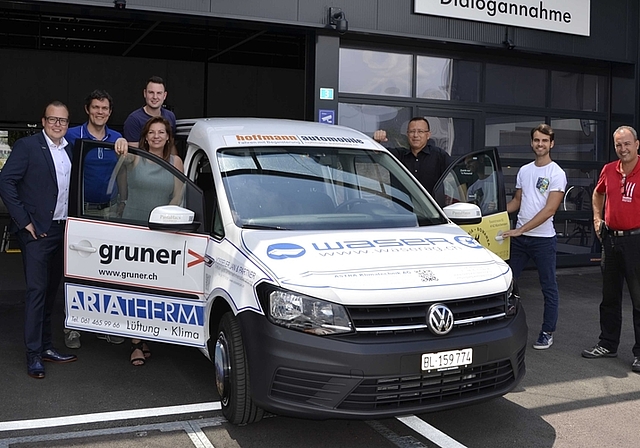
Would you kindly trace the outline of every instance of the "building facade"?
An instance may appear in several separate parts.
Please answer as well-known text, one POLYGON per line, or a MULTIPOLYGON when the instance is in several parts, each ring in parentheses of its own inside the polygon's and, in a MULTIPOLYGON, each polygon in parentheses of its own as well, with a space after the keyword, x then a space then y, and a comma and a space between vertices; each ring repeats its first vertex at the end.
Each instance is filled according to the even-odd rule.
POLYGON ((252 116, 304 119, 349 126, 371 135, 377 129, 387 129, 392 144, 403 144, 406 125, 411 116, 428 116, 435 143, 455 156, 485 146, 498 147, 508 190, 512 195, 518 167, 531 160, 530 129, 544 121, 556 130, 556 143, 551 155, 566 170, 569 183, 566 196, 556 216, 561 265, 597 263, 600 249, 592 230, 590 196, 602 165, 615 157, 611 135, 619 124, 638 125, 638 26, 640 10, 637 0, 344 0, 325 4, 312 0, 288 0, 225 2, 218 0, 78 0, 74 1, 7 1, 0 3, 0 53, 4 67, 0 74, 0 145, 10 146, 13 139, 37 126, 43 104, 50 99, 60 99, 70 106, 72 123, 84 122, 83 99, 93 88, 107 89, 115 99, 110 125, 119 129, 130 111, 142 105, 142 89, 148 76, 161 75, 168 83, 167 105, 180 118, 204 116, 252 116))

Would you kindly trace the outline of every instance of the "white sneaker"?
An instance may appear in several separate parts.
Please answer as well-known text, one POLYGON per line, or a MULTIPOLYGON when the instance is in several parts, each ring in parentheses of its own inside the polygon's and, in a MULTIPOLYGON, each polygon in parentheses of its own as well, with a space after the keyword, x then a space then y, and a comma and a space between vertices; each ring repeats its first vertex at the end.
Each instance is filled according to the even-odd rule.
POLYGON ((74 330, 69 330, 71 331, 65 332, 64 339, 65 344, 67 348, 74 349, 79 349, 81 346, 80 338, 80 334, 79 332, 74 330))

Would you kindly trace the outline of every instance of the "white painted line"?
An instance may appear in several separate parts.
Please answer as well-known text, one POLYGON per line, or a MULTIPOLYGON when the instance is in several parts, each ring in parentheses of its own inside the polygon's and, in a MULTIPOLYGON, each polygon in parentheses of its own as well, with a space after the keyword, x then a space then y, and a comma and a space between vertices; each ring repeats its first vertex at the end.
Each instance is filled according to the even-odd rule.
POLYGON ((118 411, 79 415, 62 417, 28 420, 22 420, 6 422, 0 422, 0 432, 4 431, 33 429, 100 422, 162 416, 214 411, 221 410, 221 402, 209 402, 204 403, 156 408, 149 408, 136 410, 118 411))
MULTIPOLYGON (((113 435, 136 433, 146 433, 150 431, 172 432, 183 431, 185 430, 184 422, 168 422, 164 423, 130 426, 93 430, 88 430, 73 432, 38 435, 6 439, 0 439, 0 448, 9 448, 16 445, 31 443, 40 446, 49 446, 46 442, 79 439, 113 435)), ((201 428, 219 426, 228 421, 223 417, 214 417, 216 418, 197 419, 197 426, 201 428)))
POLYGON ((189 421, 184 423, 184 429, 190 438, 192 442, 196 448, 215 448, 196 421, 189 421))
POLYGON ((428 424, 426 422, 414 415, 410 415, 412 416, 397 417, 398 420, 442 448, 466 448, 466 447, 439 430, 428 424))
POLYGON ((412 436, 401 436, 391 430, 379 422, 377 421, 367 421, 365 422, 380 434, 399 448, 425 448, 427 447, 412 436))

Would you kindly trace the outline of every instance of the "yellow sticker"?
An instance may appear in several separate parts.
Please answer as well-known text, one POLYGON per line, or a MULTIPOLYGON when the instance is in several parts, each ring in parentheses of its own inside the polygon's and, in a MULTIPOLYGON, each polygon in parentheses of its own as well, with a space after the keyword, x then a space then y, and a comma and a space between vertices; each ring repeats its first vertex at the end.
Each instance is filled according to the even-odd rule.
POLYGON ((506 211, 483 217, 481 224, 467 225, 460 226, 478 242, 483 246, 496 254, 504 260, 508 260, 510 256, 510 242, 508 238, 503 240, 500 236, 503 232, 510 230, 509 214, 506 211))

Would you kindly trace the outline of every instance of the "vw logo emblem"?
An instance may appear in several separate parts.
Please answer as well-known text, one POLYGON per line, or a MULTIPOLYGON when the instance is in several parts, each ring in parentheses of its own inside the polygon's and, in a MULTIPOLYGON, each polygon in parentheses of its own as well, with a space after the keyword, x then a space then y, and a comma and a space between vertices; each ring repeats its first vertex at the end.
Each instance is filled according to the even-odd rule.
POLYGON ((454 317, 452 311, 446 306, 442 304, 433 304, 429 309, 427 313, 427 325, 430 331, 435 335, 440 336, 448 334, 452 330, 454 322, 454 317))

